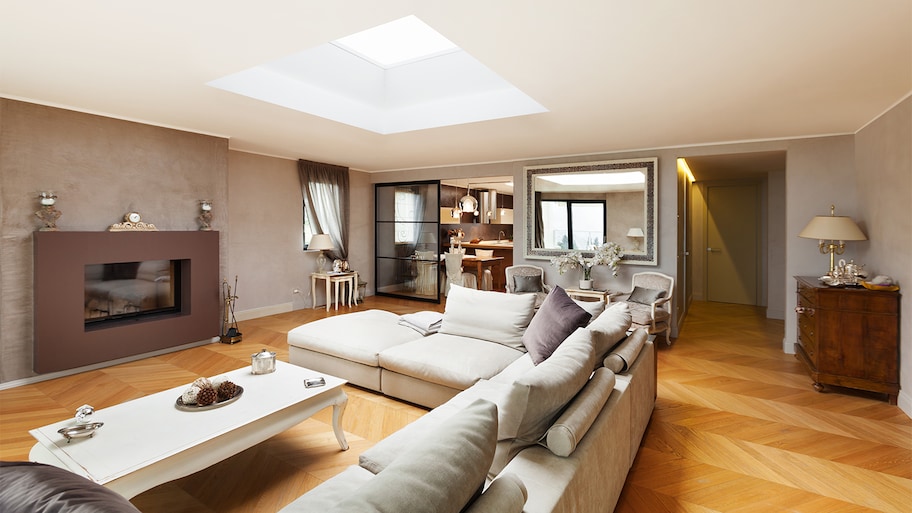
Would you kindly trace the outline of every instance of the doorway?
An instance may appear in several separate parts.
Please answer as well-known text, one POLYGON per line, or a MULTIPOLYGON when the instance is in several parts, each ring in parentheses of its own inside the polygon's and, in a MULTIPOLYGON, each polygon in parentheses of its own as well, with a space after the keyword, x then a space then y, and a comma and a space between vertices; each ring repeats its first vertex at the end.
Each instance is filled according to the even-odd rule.
POLYGON ((706 219, 706 295, 708 301, 749 305, 759 305, 759 188, 757 183, 742 183, 743 184, 708 185, 706 195, 707 214, 706 219))

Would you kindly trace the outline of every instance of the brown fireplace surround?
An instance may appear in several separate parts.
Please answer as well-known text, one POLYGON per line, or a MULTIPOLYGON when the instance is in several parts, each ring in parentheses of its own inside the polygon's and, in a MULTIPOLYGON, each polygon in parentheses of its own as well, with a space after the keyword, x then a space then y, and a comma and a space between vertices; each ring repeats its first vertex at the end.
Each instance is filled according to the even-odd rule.
POLYGON ((219 254, 219 233, 214 231, 91 232, 48 232, 34 233, 34 369, 37 374, 65 370, 212 339, 219 335, 220 317, 219 254), (85 321, 85 265, 118 262, 138 262, 147 260, 179 260, 181 266, 180 311, 153 317, 119 321, 108 326, 87 328, 85 321))

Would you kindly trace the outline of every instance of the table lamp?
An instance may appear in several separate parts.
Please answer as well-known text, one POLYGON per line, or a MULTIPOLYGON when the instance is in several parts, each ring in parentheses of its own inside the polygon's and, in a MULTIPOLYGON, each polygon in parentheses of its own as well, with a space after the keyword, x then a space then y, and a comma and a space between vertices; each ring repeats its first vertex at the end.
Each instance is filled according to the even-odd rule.
POLYGON ((829 216, 815 216, 799 234, 800 238, 818 239, 819 251, 823 254, 829 254, 830 258, 828 275, 832 277, 835 275, 835 255, 844 253, 845 247, 845 241, 868 240, 864 234, 850 217, 844 216, 835 216, 835 206, 831 204, 831 212, 829 216))
POLYGON ((627 233, 626 236, 634 239, 634 251, 640 251, 640 246, 639 248, 640 243, 639 239, 644 237, 645 235, 642 229, 638 227, 631 227, 627 233))
POLYGON ((319 272, 324 272, 327 259, 323 252, 326 250, 332 250, 334 247, 330 235, 326 234, 316 234, 312 236, 308 249, 311 250, 316 250, 320 252, 317 258, 317 267, 319 272))

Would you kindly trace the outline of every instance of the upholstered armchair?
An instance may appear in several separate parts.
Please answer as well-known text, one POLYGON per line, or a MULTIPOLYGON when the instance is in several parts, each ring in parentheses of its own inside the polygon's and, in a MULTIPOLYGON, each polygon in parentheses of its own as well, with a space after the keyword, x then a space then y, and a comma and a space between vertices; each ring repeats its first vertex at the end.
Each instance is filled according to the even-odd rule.
POLYGON ((623 301, 627 303, 632 317, 632 328, 643 328, 652 335, 664 332, 667 345, 671 344, 670 339, 674 277, 658 272, 642 272, 632 275, 632 288, 630 292, 612 298, 613 301, 623 301))
POLYGON ((507 293, 514 294, 534 293, 536 296, 535 308, 540 306, 551 289, 551 287, 545 284, 543 279, 544 273, 542 267, 531 265, 514 265, 505 268, 505 289, 507 293))

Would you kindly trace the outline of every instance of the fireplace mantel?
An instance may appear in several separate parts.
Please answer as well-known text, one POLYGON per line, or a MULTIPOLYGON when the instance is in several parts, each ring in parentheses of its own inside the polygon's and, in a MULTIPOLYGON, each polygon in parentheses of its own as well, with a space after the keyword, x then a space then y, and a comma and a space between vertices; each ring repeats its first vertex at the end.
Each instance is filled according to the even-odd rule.
POLYGON ((44 373, 65 370, 207 340, 218 337, 220 322, 219 251, 219 233, 213 231, 89 232, 34 232, 34 371, 44 373), (159 317, 122 322, 99 329, 87 329, 85 321, 85 265, 113 262, 137 262, 146 260, 181 260, 181 311, 159 317))

